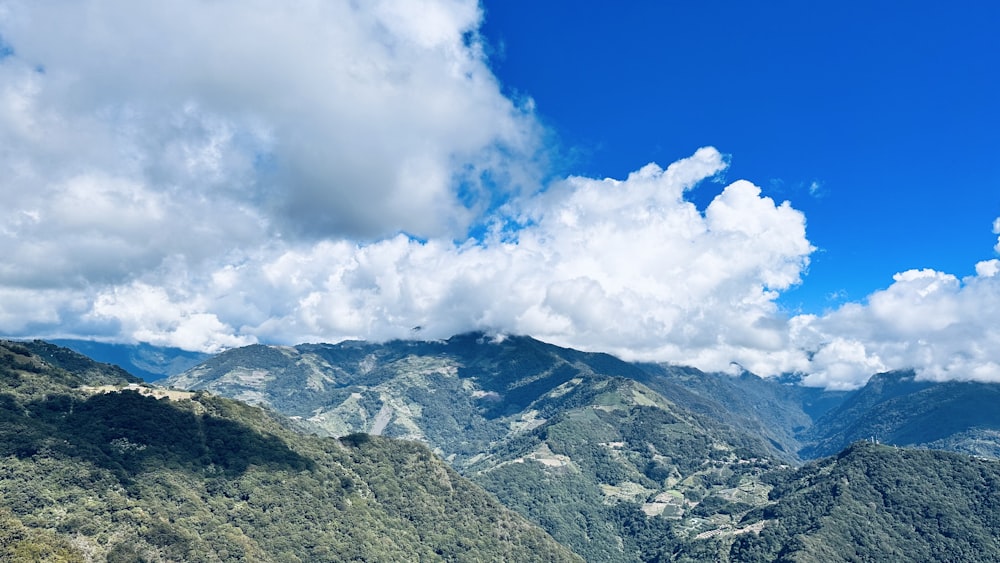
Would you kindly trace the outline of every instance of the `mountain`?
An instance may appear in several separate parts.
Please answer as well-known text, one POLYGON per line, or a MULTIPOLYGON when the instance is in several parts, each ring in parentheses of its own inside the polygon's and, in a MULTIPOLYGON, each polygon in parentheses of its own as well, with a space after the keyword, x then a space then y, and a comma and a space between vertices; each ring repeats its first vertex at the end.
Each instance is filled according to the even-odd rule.
MULTIPOLYGON (((256 404, 265 405, 296 419, 305 427, 334 436, 358 431, 424 441, 454 464, 465 468, 497 441, 546 423, 546 416, 568 407, 579 394, 570 392, 586 380, 604 381, 616 378, 639 382, 650 378, 640 367, 605 354, 586 353, 544 343, 529 337, 515 336, 495 339, 480 333, 470 333, 435 342, 397 341, 381 344, 348 341, 338 344, 305 344, 289 347, 255 345, 226 351, 183 373, 164 380, 164 384, 182 389, 204 390, 256 404)), ((752 442, 757 453, 774 452, 766 441, 740 433, 739 440, 752 442)), ((694 413, 699 422, 731 434, 733 429, 694 413)))
POLYGON ((1000 463, 948 452, 901 449, 858 442, 837 456, 814 462, 786 476, 774 476, 775 487, 770 494, 773 504, 748 514, 741 522, 745 527, 759 527, 760 533, 740 535, 731 547, 728 560, 746 562, 792 561, 824 563, 866 561, 1000 561, 1000 495, 1000 463))
MULTIPOLYGON (((840 457, 823 459, 796 470, 802 452, 816 456, 820 425, 834 428, 839 418, 871 416, 891 401, 949 387, 876 377, 871 389, 845 393, 806 388, 789 381, 766 381, 749 374, 733 377, 674 366, 627 363, 608 355, 579 352, 516 336, 501 338, 475 333, 436 342, 306 344, 290 347, 253 346, 225 352, 166 382, 180 388, 202 389, 267 406, 290 415, 301 430, 334 436, 362 432, 424 442, 459 471, 589 561, 645 561, 898 560, 908 540, 921 549, 922 560, 959 560, 958 555, 978 546, 990 555, 997 539, 987 512, 976 507, 985 487, 995 487, 998 465, 961 456, 854 444, 840 457), (969 537, 954 532, 968 518, 969 537), (856 554, 847 548, 856 537, 863 541, 856 554), (874 510, 875 525, 864 517, 865 510, 874 510), (938 527, 942 517, 950 518, 947 530, 938 527), (926 473, 922 465, 945 477, 926 473)), ((951 425, 938 423, 940 436, 955 436, 973 420, 967 417, 951 425)))
POLYGON ((268 406, 292 417, 306 430, 329 435, 367 432, 424 442, 460 472, 481 485, 589 560, 614 561, 648 560, 682 548, 685 534, 712 530, 721 535, 732 533, 736 514, 757 505, 767 495, 759 476, 776 464, 777 450, 767 441, 675 403, 642 382, 650 375, 639 367, 605 354, 582 353, 517 335, 499 339, 474 332, 438 342, 307 344, 291 347, 252 346, 227 351, 165 382, 170 386, 207 391, 268 406), (707 496, 730 507, 730 514, 707 518, 692 511, 707 496))
POLYGON ((955 381, 941 382, 918 381, 912 371, 895 371, 874 375, 865 386, 822 417, 805 434, 804 439, 811 444, 802 451, 803 456, 812 458, 835 454, 852 442, 859 440, 875 440, 887 444, 946 450, 1000 459, 1000 384, 955 381))
POLYGON ((852 393, 801 386, 794 380, 763 379, 746 371, 737 376, 720 373, 706 373, 694 368, 661 364, 637 364, 648 375, 639 380, 684 407, 725 424, 764 438, 776 449, 778 458, 794 463, 800 461, 799 452, 809 445, 802 437, 818 419, 845 400, 852 393))
POLYGON ((124 371, 45 342, 0 342, 0 561, 282 561, 403 560, 590 561, 1000 561, 1000 463, 959 454, 855 442, 838 454, 796 468, 775 458, 775 446, 723 421, 753 422, 754 412, 773 409, 765 418, 784 424, 843 413, 878 411, 880 405, 938 388, 902 373, 881 375, 869 391, 831 397, 772 382, 776 387, 679 368, 645 366, 543 344, 530 338, 465 335, 443 342, 252 347, 226 352, 179 377, 231 392, 287 406, 312 396, 314 412, 296 419, 211 394, 144 385, 124 371), (355 424, 371 431, 324 438, 301 431, 326 432, 355 424), (376 433, 415 436, 450 459, 453 470, 422 443, 382 437, 376 433), (322 408, 321 395, 347 398, 322 408), (453 433, 432 429, 441 423, 453 433))
POLYGON ((119 344, 73 339, 55 339, 48 341, 52 344, 67 348, 97 361, 117 365, 148 382, 153 382, 182 372, 195 366, 209 358, 210 354, 188 351, 179 348, 155 346, 144 343, 134 344, 119 344))
POLYGON ((203 393, 182 392, 144 386, 119 368, 94 362, 67 349, 41 342, 0 342, 0 561, 299 561, 396 560, 571 561, 579 559, 537 527, 502 506, 479 487, 461 477, 420 444, 364 435, 348 435, 339 440, 296 433, 288 420, 257 407, 203 393))

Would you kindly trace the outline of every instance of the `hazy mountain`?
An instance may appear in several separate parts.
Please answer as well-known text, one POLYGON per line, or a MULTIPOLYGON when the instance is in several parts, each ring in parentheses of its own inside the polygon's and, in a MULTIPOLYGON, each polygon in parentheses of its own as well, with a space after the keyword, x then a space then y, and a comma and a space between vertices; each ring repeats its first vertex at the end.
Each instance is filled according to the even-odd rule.
POLYGON ((811 428, 816 420, 850 396, 849 392, 831 391, 798 385, 796 380, 764 379, 747 372, 735 377, 720 373, 706 373, 694 368, 657 364, 638 364, 649 375, 640 381, 696 413, 703 414, 725 424, 765 438, 773 445, 781 459, 798 462, 798 452, 808 444, 803 441, 803 434, 811 428))
POLYGON ((148 382, 153 382, 182 372, 195 366, 209 358, 210 354, 188 351, 178 348, 154 346, 145 343, 133 344, 119 344, 73 339, 55 339, 48 341, 53 344, 67 348, 98 361, 117 365, 148 382))
POLYGON ((401 560, 570 561, 578 559, 538 528, 508 510, 481 489, 455 473, 422 445, 357 434, 338 440, 304 435, 290 430, 287 420, 255 407, 209 395, 142 387, 121 370, 45 343, 3 343, 0 350, 0 561, 397 561, 401 560))
POLYGON ((801 452, 808 458, 835 454, 852 442, 859 440, 874 440, 887 444, 947 450, 1000 459, 1000 384, 952 381, 939 383, 917 380, 913 371, 897 371, 874 375, 866 386, 851 395, 840 405, 827 413, 805 433, 804 439, 812 444, 801 452))

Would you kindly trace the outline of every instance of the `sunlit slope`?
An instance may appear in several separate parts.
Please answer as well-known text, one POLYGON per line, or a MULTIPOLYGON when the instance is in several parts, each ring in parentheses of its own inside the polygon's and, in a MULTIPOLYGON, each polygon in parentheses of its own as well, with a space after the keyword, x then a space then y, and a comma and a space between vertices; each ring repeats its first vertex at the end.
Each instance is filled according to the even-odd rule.
POLYGON ((261 409, 203 393, 157 398, 152 390, 136 386, 128 374, 66 351, 44 348, 59 367, 31 351, 39 345, 0 343, 0 441, 0 520, 2 527, 1 560, 216 561, 476 560, 489 561, 573 561, 576 557, 538 528, 508 510, 474 484, 461 477, 420 444, 364 436, 342 441, 292 432, 288 421, 261 409), (134 390, 111 391, 133 382, 134 390))
POLYGON ((917 380, 912 370, 875 374, 865 386, 819 420, 806 434, 805 440, 811 444, 801 452, 806 457, 818 457, 835 454, 852 442, 859 440, 872 440, 886 444, 946 450, 995 459, 1000 458, 1000 384, 954 381, 937 383, 917 380))
POLYGON ((762 532, 740 536, 730 550, 731 561, 757 562, 774 561, 828 562, 853 561, 1000 561, 1000 463, 948 452, 896 448, 858 442, 838 455, 815 462, 784 476, 773 476, 777 486, 770 492, 774 504, 744 516, 744 526, 760 525, 762 532))
POLYGON ((766 440, 680 406, 638 381, 649 376, 640 368, 604 354, 590 354, 549 345, 527 337, 494 338, 471 333, 440 342, 345 343, 275 347, 255 346, 228 351, 168 382, 179 387, 201 389, 266 404, 296 418, 304 429, 337 435, 366 432, 422 441, 468 476, 589 560, 634 561, 678 550, 687 536, 705 532, 731 534, 738 528, 733 515, 706 517, 694 511, 698 503, 709 496, 738 514, 760 504, 767 494, 758 476, 773 465, 776 449, 766 440))

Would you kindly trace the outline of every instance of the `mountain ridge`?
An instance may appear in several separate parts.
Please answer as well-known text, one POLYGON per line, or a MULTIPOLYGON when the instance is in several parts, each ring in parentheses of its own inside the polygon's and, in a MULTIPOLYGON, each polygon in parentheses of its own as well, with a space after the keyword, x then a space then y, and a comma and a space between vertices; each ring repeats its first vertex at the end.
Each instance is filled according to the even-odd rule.
POLYGON ((915 554, 925 561, 994 560, 1000 556, 1000 523, 990 494, 1000 483, 1000 462, 980 460, 965 455, 854 442, 837 454, 794 467, 775 457, 775 446, 755 434, 768 421, 789 425, 806 417, 835 418, 839 411, 869 414, 940 388, 961 399, 971 386, 936 387, 913 381, 912 374, 882 374, 865 393, 825 398, 782 385, 664 365, 653 368, 548 345, 525 337, 507 342, 465 336, 452 342, 251 347, 215 359, 223 392, 259 393, 279 404, 291 404, 303 397, 270 385, 287 375, 298 391, 326 392, 347 401, 294 419, 200 391, 182 392, 144 386, 119 368, 95 362, 45 342, 0 343, 0 435, 7 445, 0 473, 0 558, 88 560, 81 546, 111 561, 160 560, 303 560, 388 559, 456 560, 476 549, 480 560, 573 560, 565 545, 589 561, 844 561, 900 559, 915 554), (451 466, 496 496, 485 495, 421 444, 353 431, 336 440, 307 435, 325 416, 429 443, 452 436, 434 449, 449 456, 451 466), (119 507, 113 527, 101 512, 104 505, 119 507), (80 544, 81 538, 113 537, 105 544, 80 544), (334 524, 336 514, 353 515, 348 525, 334 524), (427 518, 440 522, 435 531, 420 526, 427 518), (776 407, 778 411, 754 419, 752 413, 776 407), (448 430, 421 430, 429 421, 448 430), (479 419, 462 420, 461 412, 478 413, 479 419), (316 500, 322 500, 323 514, 314 513, 316 500), (210 524, 225 513, 228 524, 210 524), (314 530, 306 541, 298 530, 314 530))
POLYGON ((919 380, 911 369, 874 374, 868 384, 822 417, 806 436, 813 444, 804 451, 809 458, 835 454, 847 443, 868 439, 894 445, 942 449, 984 457, 1000 458, 1000 414, 996 407, 1000 402, 1000 384, 965 381, 931 382, 919 380))
POLYGON ((0 351, 0 559, 8 561, 209 561, 482 560, 579 561, 579 557, 447 466, 421 444, 368 436, 338 440, 297 433, 289 420, 273 412, 206 393, 174 394, 163 398, 121 370, 43 342, 17 343, 2 341, 0 351))
MULTIPOLYGON (((500 339, 474 333, 434 342, 311 344, 277 348, 248 347, 227 352, 166 382, 256 401, 292 416, 305 429, 322 433, 371 432, 424 442, 462 474, 468 476, 587 559, 607 561, 631 561, 644 548, 633 525, 647 517, 645 511, 673 510, 677 518, 656 518, 650 522, 662 546, 679 546, 674 529, 678 526, 702 526, 682 499, 687 495, 694 502, 733 481, 755 481, 778 453, 768 442, 681 406, 639 381, 647 376, 639 367, 606 354, 587 353, 547 344, 529 337, 513 336, 500 339), (527 488, 552 501, 541 505, 517 493, 527 488)), ((727 531, 734 524, 727 516, 704 526, 727 531)))
MULTIPOLYGON (((912 384, 886 384, 886 374, 874 374, 863 388, 852 391, 832 391, 803 386, 787 379, 763 379, 747 372, 734 376, 666 364, 624 362, 614 356, 559 347, 524 336, 497 337, 483 333, 469 333, 438 341, 403 340, 380 343, 353 341, 336 344, 306 344, 277 347, 248 347, 280 363, 288 362, 288 354, 298 354, 301 361, 293 378, 285 367, 280 375, 268 375, 268 362, 229 371, 228 381, 212 382, 206 375, 214 363, 235 352, 226 352, 164 382, 180 387, 211 388, 227 396, 267 405, 316 426, 317 432, 341 433, 376 430, 427 441, 426 432, 413 426, 411 414, 396 401, 384 401, 387 386, 400 369, 386 371, 385 364, 421 358, 422 366, 411 366, 410 375, 434 379, 438 386, 479 384, 474 402, 463 396, 465 413, 479 410, 489 424, 518 413, 545 388, 550 389, 585 371, 625 377, 646 385, 688 409, 723 424, 739 428, 764 440, 772 456, 795 463, 835 453, 858 439, 883 439, 894 444, 938 448, 990 457, 1000 457, 1000 416, 991 416, 986 400, 1000 392, 1000 385, 958 381, 941 383, 913 381, 913 371, 893 372, 912 384), (931 437, 928 428, 942 428, 931 419, 946 415, 955 424, 931 437), (560 358, 545 374, 535 368, 548 361, 551 353, 560 358), (495 353, 472 357, 473 350, 489 342, 495 353), (389 428, 395 423, 409 426, 410 434, 389 428), (927 406, 938 403, 953 405, 949 412, 927 406), (504 351, 517 350, 518 358, 504 360, 504 351), (534 368, 532 381, 517 379, 534 368), (267 385, 284 386, 280 391, 270 392, 267 385), (492 369, 501 361, 506 361, 504 370, 492 369), (326 395, 318 400, 316 390, 326 389, 326 395), (333 401, 342 407, 328 412, 333 401), (846 427, 857 422, 853 430, 846 427)), ((461 430, 451 423, 449 434, 461 430)), ((411 390, 422 385, 411 381, 411 390)))

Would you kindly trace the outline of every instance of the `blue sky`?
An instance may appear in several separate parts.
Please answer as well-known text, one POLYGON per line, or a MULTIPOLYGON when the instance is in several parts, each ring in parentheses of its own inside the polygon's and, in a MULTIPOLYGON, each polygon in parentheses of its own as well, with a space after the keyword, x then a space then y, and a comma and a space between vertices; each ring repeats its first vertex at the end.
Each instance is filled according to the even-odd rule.
MULTIPOLYGON (((787 199, 806 214, 808 238, 818 247, 802 285, 781 297, 787 309, 817 312, 889 286, 895 273, 913 268, 931 268, 966 276, 978 261, 993 257, 991 224, 1000 211, 1000 48, 997 41, 1000 6, 991 2, 928 3, 924 2, 626 2, 487 0, 483 32, 493 49, 492 66, 508 93, 532 96, 543 119, 560 135, 568 173, 620 178, 644 162, 670 162, 708 144, 732 157, 726 179, 749 178, 775 199, 787 199)), ((692 194, 702 205, 716 194, 705 186, 692 194)))
POLYGON ((175 0, 167 4, 102 0, 0 0, 0 318, 0 337, 86 339, 174 346, 208 353, 251 343, 288 344, 349 339, 442 338, 472 330, 530 335, 561 345, 733 373, 801 374, 809 385, 853 389, 881 370, 913 368, 922 379, 1000 381, 1000 187, 995 30, 1000 10, 989 3, 707 3, 418 0, 291 2, 287 0, 175 0))

